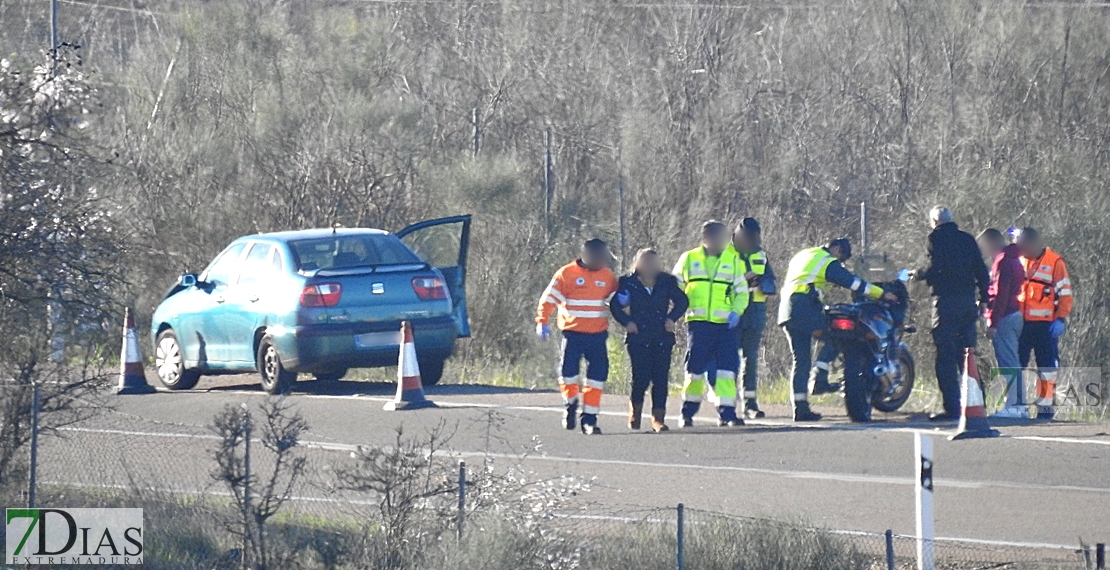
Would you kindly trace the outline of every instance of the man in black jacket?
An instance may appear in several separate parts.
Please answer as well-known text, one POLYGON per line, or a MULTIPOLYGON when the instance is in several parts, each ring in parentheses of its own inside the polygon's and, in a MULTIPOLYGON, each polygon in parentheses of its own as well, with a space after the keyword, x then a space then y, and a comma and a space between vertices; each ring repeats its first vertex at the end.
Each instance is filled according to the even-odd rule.
POLYGON ((672 351, 675 344, 675 323, 682 318, 688 307, 688 299, 674 276, 664 272, 657 253, 650 249, 642 249, 636 255, 633 274, 619 278, 617 291, 610 306, 612 315, 626 330, 626 342, 632 367, 632 386, 630 400, 629 428, 639 431, 646 390, 651 386, 652 404, 652 429, 657 432, 668 430, 664 422, 672 351))
POLYGON ((935 371, 943 399, 944 413, 931 416, 934 421, 959 420, 961 410, 961 389, 960 380, 965 349, 976 347, 976 324, 979 314, 976 296, 985 305, 988 300, 989 274, 976 241, 971 235, 958 229, 948 208, 936 205, 929 214, 934 229, 928 236, 929 267, 916 273, 916 278, 928 283, 934 296, 933 325, 932 333, 936 347, 935 371))

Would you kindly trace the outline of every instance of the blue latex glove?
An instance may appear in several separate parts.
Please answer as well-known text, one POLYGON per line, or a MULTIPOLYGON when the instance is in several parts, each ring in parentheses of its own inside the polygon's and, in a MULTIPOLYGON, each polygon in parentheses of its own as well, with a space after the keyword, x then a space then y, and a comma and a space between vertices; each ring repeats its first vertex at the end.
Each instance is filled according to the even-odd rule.
POLYGON ((536 328, 536 334, 539 339, 545 341, 550 338, 550 330, 549 325, 545 324, 538 324, 536 328))
POLYGON ((624 307, 628 306, 630 302, 630 293, 626 291, 621 291, 616 294, 615 298, 619 306, 624 307))
POLYGON ((727 319, 728 328, 732 329, 736 328, 739 324, 740 320, 740 315, 735 312, 730 312, 727 319))
POLYGON ((1052 339, 1056 340, 1060 338, 1064 333, 1066 329, 1066 325, 1064 319, 1056 319, 1050 324, 1049 329, 1049 333, 1052 339))

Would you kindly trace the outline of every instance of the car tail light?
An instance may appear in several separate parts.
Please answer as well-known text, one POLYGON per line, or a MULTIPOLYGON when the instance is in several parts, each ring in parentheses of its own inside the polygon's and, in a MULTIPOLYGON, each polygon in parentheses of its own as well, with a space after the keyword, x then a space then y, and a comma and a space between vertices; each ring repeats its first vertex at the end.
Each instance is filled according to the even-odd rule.
POLYGON ((433 300, 443 300, 448 298, 448 292, 443 280, 437 277, 417 277, 412 279, 412 286, 414 291, 420 300, 428 301, 433 300))
POLYGON ((340 299, 342 288, 340 284, 336 283, 322 283, 324 284, 308 285, 302 291, 300 299, 300 304, 305 307, 332 307, 337 305, 340 299))
POLYGON ((831 321, 831 328, 842 331, 849 331, 854 329, 856 325, 852 319, 846 318, 836 318, 831 321))

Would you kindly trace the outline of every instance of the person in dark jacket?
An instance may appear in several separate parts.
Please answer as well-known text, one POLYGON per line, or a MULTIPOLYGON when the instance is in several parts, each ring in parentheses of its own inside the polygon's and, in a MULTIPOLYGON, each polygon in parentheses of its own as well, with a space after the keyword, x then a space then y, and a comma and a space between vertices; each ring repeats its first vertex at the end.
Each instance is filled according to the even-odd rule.
POLYGON ((610 306, 613 316, 626 330, 626 342, 632 368, 632 385, 630 403, 629 428, 635 430, 640 430, 645 394, 650 385, 652 401, 652 429, 658 433, 669 428, 664 424, 672 350, 675 344, 674 325, 684 314, 688 306, 687 298, 674 276, 664 272, 657 251, 642 248, 636 255, 632 274, 619 279, 617 292, 610 306))
POLYGON ((961 412, 961 389, 960 380, 965 349, 976 347, 976 324, 979 314, 976 296, 985 308, 989 300, 988 289, 990 278, 979 247, 974 237, 958 228, 949 209, 942 206, 935 206, 929 214, 934 229, 928 236, 929 267, 916 272, 915 277, 931 286, 934 302, 932 335, 936 346, 935 372, 942 395, 944 413, 931 416, 934 421, 958 420, 961 412))

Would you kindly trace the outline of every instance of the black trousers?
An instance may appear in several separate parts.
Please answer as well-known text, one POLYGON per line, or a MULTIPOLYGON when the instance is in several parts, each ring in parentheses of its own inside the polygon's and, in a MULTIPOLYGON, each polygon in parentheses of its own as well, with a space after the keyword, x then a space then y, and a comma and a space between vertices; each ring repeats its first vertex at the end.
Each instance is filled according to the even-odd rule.
POLYGON ((966 349, 976 347, 976 332, 975 327, 978 316, 978 311, 974 296, 938 297, 934 303, 932 335, 936 346, 936 356, 935 371, 942 397, 945 411, 956 416, 961 413, 961 378, 966 349))
POLYGON ((627 346, 632 368, 632 384, 630 400, 633 405, 640 406, 644 404, 646 391, 651 387, 652 409, 665 409, 668 390, 671 360, 673 345, 658 343, 650 344, 631 344, 627 346))

